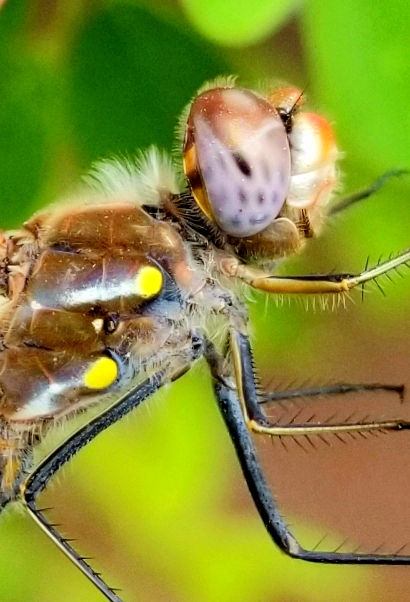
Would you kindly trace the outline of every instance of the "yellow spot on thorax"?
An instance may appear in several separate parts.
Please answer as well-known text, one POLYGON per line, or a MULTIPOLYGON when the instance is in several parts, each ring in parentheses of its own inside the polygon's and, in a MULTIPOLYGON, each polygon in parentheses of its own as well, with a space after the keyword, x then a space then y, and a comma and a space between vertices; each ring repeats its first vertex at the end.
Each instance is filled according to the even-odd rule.
POLYGON ((145 298, 149 298, 156 295, 161 291, 163 284, 163 275, 160 269, 154 266, 143 266, 137 274, 135 281, 135 291, 137 295, 145 298))
POLYGON ((118 373, 118 367, 115 361, 111 358, 103 356, 92 363, 85 373, 83 379, 85 386, 90 389, 104 389, 110 386, 116 380, 118 373))

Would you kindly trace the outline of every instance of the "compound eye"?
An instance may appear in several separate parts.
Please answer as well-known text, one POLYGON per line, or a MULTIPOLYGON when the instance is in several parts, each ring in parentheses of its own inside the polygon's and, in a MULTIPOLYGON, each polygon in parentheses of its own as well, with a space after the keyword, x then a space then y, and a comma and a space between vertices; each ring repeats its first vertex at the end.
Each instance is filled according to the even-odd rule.
POLYGON ((230 236, 240 238, 253 235, 265 229, 279 213, 284 203, 290 182, 290 149, 284 125, 275 108, 268 102, 248 91, 234 88, 216 88, 202 93, 193 102, 188 119, 184 153, 184 169, 196 202, 204 214, 230 236))

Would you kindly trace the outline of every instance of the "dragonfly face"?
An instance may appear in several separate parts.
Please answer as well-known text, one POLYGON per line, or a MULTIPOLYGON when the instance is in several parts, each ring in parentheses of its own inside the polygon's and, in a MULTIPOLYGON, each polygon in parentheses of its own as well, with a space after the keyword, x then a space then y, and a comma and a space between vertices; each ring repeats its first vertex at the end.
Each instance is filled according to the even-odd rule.
MULTIPOLYGON (((330 125, 321 116, 301 110, 303 98, 296 88, 283 88, 266 95, 235 87, 229 80, 206 86, 194 99, 182 120, 181 150, 185 179, 180 181, 169 159, 153 149, 133 162, 112 160, 98 164, 74 199, 33 216, 20 230, 2 234, 0 282, 3 294, 0 309, 0 507, 22 498, 32 516, 109 599, 120 600, 45 520, 34 501, 54 473, 81 447, 160 386, 177 378, 202 354, 207 360, 214 378, 216 395, 257 506, 274 540, 291 555, 316 560, 355 562, 356 554, 323 556, 301 549, 286 528, 269 496, 248 433, 272 436, 304 436, 318 432, 361 431, 408 428, 404 421, 317 425, 311 424, 274 425, 266 418, 256 388, 251 352, 247 334, 247 313, 237 283, 270 293, 339 295, 409 260, 408 251, 356 276, 348 274, 283 278, 264 271, 286 256, 301 250, 306 239, 319 233, 336 181, 338 152, 330 125), (106 411, 72 436, 32 473, 32 449, 57 421, 108 398, 113 401, 106 411), (230 352, 226 357, 214 347, 211 321, 217 315, 230 341, 230 352)), ((368 555, 360 562, 384 562, 383 555, 368 555)), ((389 556, 389 562, 408 562, 409 557, 389 556)))
POLYGON ((259 260, 266 259, 271 261, 300 247, 305 237, 317 232, 324 211, 336 182, 336 162, 338 153, 332 130, 328 122, 319 115, 299 111, 302 93, 294 89, 282 89, 265 98, 249 91, 232 87, 207 88, 195 98, 189 109, 184 145, 184 170, 195 200, 202 213, 240 254, 259 260))

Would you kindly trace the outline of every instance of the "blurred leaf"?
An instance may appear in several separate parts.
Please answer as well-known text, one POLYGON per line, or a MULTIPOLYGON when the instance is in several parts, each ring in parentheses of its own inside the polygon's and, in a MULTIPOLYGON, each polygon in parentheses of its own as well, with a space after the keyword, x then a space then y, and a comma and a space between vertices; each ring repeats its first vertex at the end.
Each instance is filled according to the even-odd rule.
POLYGON ((11 2, 2 10, 0 22, 0 34, 2 41, 0 48, 0 178, 1 185, 0 220, 2 227, 16 227, 21 214, 28 215, 36 194, 40 187, 48 150, 47 145, 48 126, 44 108, 44 91, 48 84, 46 71, 33 60, 26 48, 26 24, 25 2, 15 3, 11 2))
POLYGON ((307 51, 312 83, 316 96, 337 120, 344 137, 350 144, 349 152, 355 160, 371 162, 376 173, 392 167, 410 167, 410 147, 409 143, 410 121, 409 99, 410 93, 410 63, 407 55, 410 25, 410 4, 405 0, 398 0, 392 3, 380 2, 376 3, 365 0, 347 0, 343 2, 329 2, 325 0, 311 0, 304 14, 304 38, 307 51))
MULTIPOLYGON (((304 14, 303 34, 310 71, 310 85, 320 108, 326 107, 327 113, 337 121, 335 125, 341 148, 347 153, 341 168, 347 172, 351 186, 362 188, 389 168, 410 167, 410 106, 408 100, 410 93, 410 64, 408 60, 408 34, 410 27, 410 4, 405 0, 392 3, 373 3, 366 0, 350 0, 340 3, 323 0, 311 0, 304 14)), ((351 266, 349 256, 362 257, 363 264, 368 254, 374 262, 381 255, 385 257, 408 245, 408 229, 406 217, 408 211, 409 179, 404 177, 399 180, 389 182, 381 192, 343 216, 335 243, 351 266)), ((400 305, 405 306, 407 301, 400 288, 389 287, 389 311, 396 314, 400 305)), ((367 311, 378 313, 383 304, 367 304, 367 311)), ((384 330, 387 323, 382 321, 379 326, 384 330)))
MULTIPOLYGON (((239 2, 180 0, 195 29, 173 18, 166 1, 150 4, 148 12, 129 1, 88 2, 84 0, 57 0, 55 29, 30 30, 34 10, 48 16, 49 0, 10 0, 1 13, 0 84, 0 164, 2 225, 17 225, 21 214, 28 215, 34 198, 46 202, 43 190, 64 188, 67 165, 87 167, 93 159, 112 153, 130 152, 153 143, 170 147, 178 113, 202 81, 233 70, 231 66, 251 62, 254 79, 272 75, 272 65, 293 64, 301 74, 305 67, 296 27, 251 52, 237 48, 264 38, 290 14, 301 0, 239 2), (216 43, 235 47, 232 51, 201 41, 198 31, 216 43), (72 8, 79 16, 70 28, 64 21, 72 8)), ((297 563, 276 552, 246 491, 232 448, 213 403, 208 376, 193 373, 164 394, 164 398, 110 429, 79 455, 43 494, 61 517, 63 532, 79 537, 78 549, 96 557, 96 568, 115 583, 137 592, 137 600, 205 600, 232 601, 372 599, 375 573, 362 570, 297 563)), ((308 89, 337 121, 343 144, 354 157, 355 175, 364 178, 357 164, 376 163, 373 174, 402 162, 408 149, 408 76, 407 53, 408 9, 402 0, 388 8, 361 1, 342 5, 313 0, 307 4, 305 42, 313 76, 308 89)), ((255 357, 267 380, 322 376, 347 375, 352 337, 370 336, 386 327, 386 316, 347 329, 345 317, 310 315, 292 307, 279 310, 261 300, 253 306, 252 322, 256 328, 255 357)), ((101 596, 31 522, 12 513, 1 527, 0 550, 4 561, 0 567, 1 602, 32 601, 98 600, 101 596)), ((315 250, 324 269, 355 267, 346 260, 346 252, 357 252, 355 225, 341 223, 339 240, 333 233, 332 244, 315 250)), ((361 244, 368 246, 372 239, 391 246, 393 211, 389 210, 389 220, 366 217, 360 227, 369 229, 361 244)), ((382 196, 370 201, 370 207, 387 207, 382 196)), ((371 298, 365 312, 377 304, 371 298)))
POLYGON ((163 146, 170 147, 174 137, 174 131, 179 113, 190 97, 205 80, 229 70, 226 64, 213 50, 182 31, 157 19, 143 9, 135 6, 118 4, 110 7, 92 17, 83 27, 74 46, 72 80, 73 84, 72 119, 77 130, 78 142, 87 162, 110 153, 131 152, 154 143, 163 146))
POLYGON ((179 0, 190 20, 200 33, 214 42, 225 45, 240 46, 256 43, 265 38, 287 18, 300 4, 302 0, 254 0, 250 2, 246 0, 210 0, 206 1, 200 0, 179 0))

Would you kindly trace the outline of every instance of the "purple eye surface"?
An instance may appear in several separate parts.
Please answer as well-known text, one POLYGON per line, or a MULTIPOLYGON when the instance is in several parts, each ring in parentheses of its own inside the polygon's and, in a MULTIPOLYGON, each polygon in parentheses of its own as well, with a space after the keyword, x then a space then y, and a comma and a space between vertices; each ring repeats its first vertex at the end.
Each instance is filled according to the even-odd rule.
POLYGON ((192 105, 188 123, 196 150, 197 168, 200 174, 212 218, 225 233, 238 238, 254 235, 265 229, 279 213, 285 200, 290 181, 290 150, 286 132, 278 113, 268 102, 248 91, 234 88, 217 88, 205 92, 196 98, 192 105))

